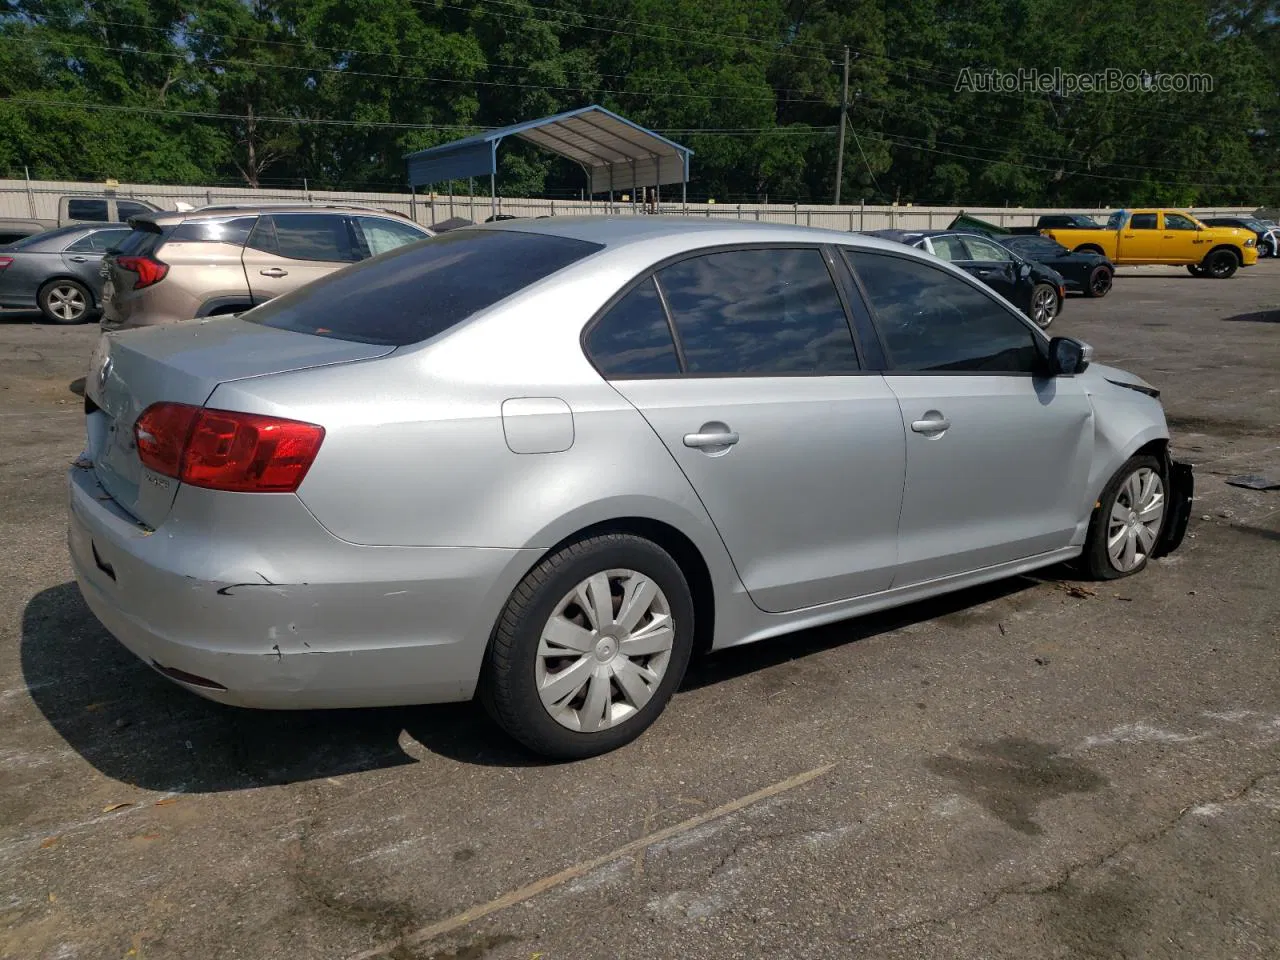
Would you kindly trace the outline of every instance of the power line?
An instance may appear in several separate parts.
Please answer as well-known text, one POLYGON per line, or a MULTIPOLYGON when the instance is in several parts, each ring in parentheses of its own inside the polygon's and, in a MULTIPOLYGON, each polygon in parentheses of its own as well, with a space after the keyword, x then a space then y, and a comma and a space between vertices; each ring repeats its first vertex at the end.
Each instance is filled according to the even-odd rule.
POLYGON ((663 92, 551 85, 362 71, 338 67, 312 66, 196 56, 194 60, 179 52, 153 51, 129 47, 119 47, 75 41, 58 41, 41 38, 0 37, 0 42, 24 44, 64 45, 70 47, 176 59, 189 66, 198 67, 207 64, 248 67, 261 70, 288 70, 307 73, 324 73, 343 76, 482 86, 490 87, 579 93, 591 90, 595 92, 624 96, 663 97, 705 100, 731 100, 737 102, 826 103, 821 100, 779 98, 774 95, 753 97, 687 93, 663 92))

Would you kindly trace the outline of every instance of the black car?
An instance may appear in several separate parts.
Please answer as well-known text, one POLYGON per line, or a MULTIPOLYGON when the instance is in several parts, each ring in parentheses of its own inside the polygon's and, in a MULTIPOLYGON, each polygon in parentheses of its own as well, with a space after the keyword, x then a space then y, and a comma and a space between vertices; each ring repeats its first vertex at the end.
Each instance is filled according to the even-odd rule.
POLYGON ((942 230, 897 230, 867 231, 868 235, 884 238, 929 251, 942 259, 950 261, 986 284, 1017 306, 1039 327, 1046 329, 1060 313, 1065 299, 1066 287, 1064 278, 1052 268, 1020 256, 986 236, 942 230))
POLYGON ((63 227, 32 235, 0 248, 0 310, 39 310, 49 322, 71 324, 88 321, 99 308, 103 279, 100 275, 100 265, 104 254, 132 232, 126 224, 104 223, 63 227))
POLYGON ((1208 226, 1223 227, 1232 227, 1252 231, 1257 239, 1258 257, 1280 257, 1280 237, 1275 230, 1254 217, 1240 216, 1221 216, 1217 217, 1201 218, 1201 222, 1208 226))
POLYGON ((1023 258, 1048 266, 1063 276, 1068 292, 1080 293, 1088 297, 1103 297, 1111 290, 1115 272, 1114 264, 1106 257, 1098 253, 1072 252, 1048 237, 1034 236, 1000 236, 991 238, 1023 258))

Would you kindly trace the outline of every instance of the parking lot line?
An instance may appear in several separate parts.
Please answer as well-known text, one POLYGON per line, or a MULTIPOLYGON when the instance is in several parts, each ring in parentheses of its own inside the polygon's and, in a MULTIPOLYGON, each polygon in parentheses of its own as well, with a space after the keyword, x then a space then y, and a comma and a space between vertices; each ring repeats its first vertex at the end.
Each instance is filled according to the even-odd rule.
POLYGON ((836 766, 832 763, 797 774, 674 825, 641 837, 598 857, 583 861, 484 903, 356 955, 350 960, 374 960, 402 947, 415 945, 464 927, 479 919, 527 900, 605 865, 740 810, 766 799, 799 787, 830 771, 836 766))

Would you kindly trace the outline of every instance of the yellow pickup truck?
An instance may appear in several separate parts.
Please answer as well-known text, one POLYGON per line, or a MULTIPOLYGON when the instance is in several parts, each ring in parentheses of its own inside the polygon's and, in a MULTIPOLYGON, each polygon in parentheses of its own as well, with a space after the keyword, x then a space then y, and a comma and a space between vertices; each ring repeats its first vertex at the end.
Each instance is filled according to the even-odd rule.
POLYGON ((1257 261, 1256 234, 1239 228, 1209 227, 1184 211, 1160 209, 1118 210, 1110 216, 1106 225, 1097 229, 1079 228, 1047 228, 1040 231, 1071 251, 1101 253, 1118 265, 1153 264, 1184 265, 1194 277, 1230 278, 1240 266, 1253 266, 1257 261))

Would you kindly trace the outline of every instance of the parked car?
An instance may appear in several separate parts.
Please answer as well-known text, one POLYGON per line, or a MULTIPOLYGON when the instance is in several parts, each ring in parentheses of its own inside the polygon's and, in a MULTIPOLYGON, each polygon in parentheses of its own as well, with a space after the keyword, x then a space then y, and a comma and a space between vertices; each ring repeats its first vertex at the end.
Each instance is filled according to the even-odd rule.
POLYGON ((69 549, 80 591, 99 620, 141 659, 186 688, 222 703, 271 708, 350 707, 467 700, 476 693, 502 726, 534 750, 561 758, 594 755, 633 740, 663 711, 695 650, 731 647, 1071 560, 1094 578, 1123 578, 1180 543, 1194 485, 1190 468, 1172 460, 1158 391, 1132 374, 1091 362, 1091 349, 1072 338, 1049 338, 1006 301, 959 268, 901 244, 807 227, 656 217, 528 219, 457 230, 335 272, 243 315, 102 336, 86 381, 87 447, 70 470, 69 549))
POLYGON ((1104 255, 1115 264, 1156 264, 1185 265, 1192 276, 1225 279, 1233 276, 1239 267, 1255 265, 1258 256, 1256 236, 1250 231, 1237 228, 1208 226, 1186 212, 1175 210, 1147 209, 1143 210, 1119 210, 1112 214, 1105 229, 1049 228, 1043 233, 1070 250, 1104 255))
POLYGON ((327 204, 257 206, 215 206, 184 213, 170 213, 133 218, 131 235, 103 263, 103 329, 115 330, 175 322, 247 310, 342 267, 433 235, 401 215, 365 207, 327 204))
POLYGON ((961 211, 948 226, 949 231, 984 234, 996 237, 1004 235, 1039 235, 1043 229, 1058 227, 1070 227, 1082 229, 1102 229, 1091 217, 1080 214, 1049 214, 1040 216, 1035 226, 1004 226, 991 223, 961 211))
POLYGON ((1020 309, 1041 328, 1047 328, 1061 312, 1065 301, 1066 280, 1050 267, 1025 259, 987 237, 974 234, 939 230, 879 230, 867 232, 872 236, 894 241, 927 251, 942 259, 952 262, 995 290, 1020 309))
POLYGON ((122 223, 135 216, 157 212, 160 208, 146 201, 131 199, 123 199, 107 195, 65 195, 58 198, 58 215, 57 219, 23 218, 0 218, 0 243, 9 243, 27 236, 65 226, 96 223, 122 223))
POLYGON ((1103 297, 1111 290, 1116 267, 1104 256, 1090 252, 1072 252, 1050 238, 1038 236, 1002 236, 992 238, 1021 258, 1041 264, 1054 270, 1063 277, 1067 291, 1094 298, 1103 297))
POLYGON ((1255 218, 1240 216, 1221 216, 1205 218, 1200 222, 1213 227, 1233 227, 1252 232, 1256 238, 1259 257, 1275 257, 1280 255, 1280 235, 1275 228, 1255 218))
POLYGON ((72 324, 90 320, 99 307, 101 287, 100 264, 106 251, 129 235, 129 228, 123 226, 102 225, 68 227, 39 233, 0 248, 0 310, 39 310, 50 323, 72 324))

